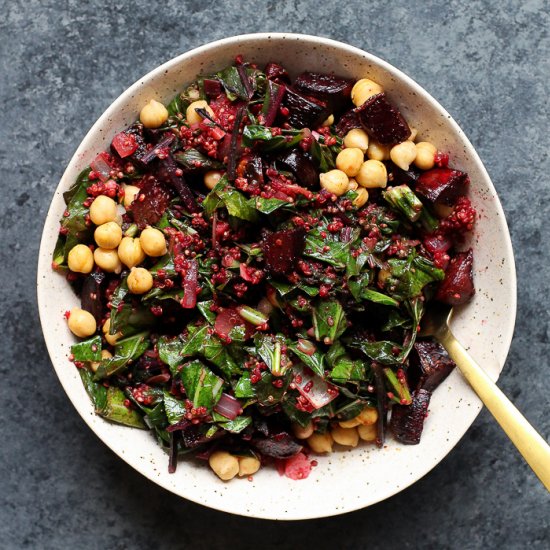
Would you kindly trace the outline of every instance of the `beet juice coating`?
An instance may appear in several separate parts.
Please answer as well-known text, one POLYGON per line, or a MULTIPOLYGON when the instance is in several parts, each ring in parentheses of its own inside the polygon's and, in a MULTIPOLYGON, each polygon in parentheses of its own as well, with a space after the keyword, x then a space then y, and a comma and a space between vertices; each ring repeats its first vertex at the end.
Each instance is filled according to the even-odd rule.
POLYGON ((79 339, 70 352, 97 414, 112 422, 150 430, 167 453, 170 473, 176 470, 180 456, 189 454, 207 462, 221 480, 254 475, 261 465, 274 465, 291 479, 304 479, 317 463, 311 453, 330 453, 335 445, 384 444, 388 422, 396 439, 407 444, 419 443, 431 394, 455 366, 439 345, 430 340, 417 340, 417 328, 432 299, 458 305, 468 301, 474 292, 472 251, 461 252, 466 235, 474 228, 476 213, 466 194, 469 182, 467 174, 447 166, 449 154, 440 151, 417 162, 413 140, 393 152, 392 148, 411 137, 410 127, 391 99, 391 90, 376 91, 355 107, 351 101, 354 80, 306 70, 293 81, 284 67, 275 61, 262 68, 237 56, 233 65, 200 77, 165 105, 154 99, 145 104, 137 121, 114 136, 109 152, 99 153, 64 196, 66 203, 52 265, 80 293, 82 307, 66 313, 69 328, 79 339))

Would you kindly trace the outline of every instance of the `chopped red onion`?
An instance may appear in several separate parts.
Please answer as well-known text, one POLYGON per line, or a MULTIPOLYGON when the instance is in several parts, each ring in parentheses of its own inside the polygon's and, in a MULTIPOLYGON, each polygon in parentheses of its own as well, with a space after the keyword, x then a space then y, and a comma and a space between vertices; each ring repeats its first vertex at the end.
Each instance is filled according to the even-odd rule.
POLYGON ((337 388, 331 384, 329 384, 316 374, 300 365, 293 366, 294 378, 293 382, 300 394, 306 398, 316 410, 328 404, 338 396, 339 392, 337 388))
POLYGON ((227 418, 230 420, 234 420, 238 415, 242 413, 242 408, 240 402, 235 398, 223 392, 220 399, 214 408, 214 411, 227 418))
POLYGON ((110 177, 111 167, 105 158, 105 153, 101 153, 91 162, 90 166, 97 175, 99 179, 103 182, 107 181, 110 177))

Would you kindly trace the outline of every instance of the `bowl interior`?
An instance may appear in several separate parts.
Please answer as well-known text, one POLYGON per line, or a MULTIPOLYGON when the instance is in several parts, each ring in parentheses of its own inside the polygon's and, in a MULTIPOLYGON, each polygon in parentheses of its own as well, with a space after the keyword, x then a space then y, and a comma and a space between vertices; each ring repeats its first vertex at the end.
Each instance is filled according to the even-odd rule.
POLYGON ((45 224, 39 257, 38 288, 39 309, 44 335, 53 365, 66 392, 83 419, 112 450, 146 477, 178 495, 213 508, 242 515, 274 519, 301 519, 334 515, 364 507, 384 499, 412 484, 432 468, 454 447, 478 414, 482 404, 456 371, 434 393, 420 446, 402 446, 389 439, 383 449, 365 446, 319 458, 319 463, 308 479, 296 482, 281 476, 272 468, 263 469, 250 481, 222 482, 202 463, 181 460, 175 475, 167 472, 167 456, 149 433, 111 424, 95 415, 76 369, 68 360, 72 338, 62 314, 79 303, 64 278, 51 272, 51 256, 57 235, 58 221, 64 210, 62 194, 97 154, 108 147, 114 134, 133 122, 144 103, 152 98, 167 102, 196 76, 226 67, 238 53, 261 66, 268 61, 280 61, 294 76, 304 70, 327 72, 357 78, 368 76, 383 86, 422 139, 431 141, 441 150, 450 152, 452 165, 469 173, 471 180, 471 199, 480 214, 471 243, 475 250, 475 299, 458 313, 453 326, 455 333, 476 359, 496 379, 505 361, 512 335, 516 311, 515 274, 510 238, 502 210, 494 188, 479 158, 462 131, 443 108, 417 84, 387 63, 358 49, 328 39, 292 34, 259 34, 230 38, 207 45, 177 57, 142 78, 119 97, 94 125, 71 160, 56 190, 45 224))

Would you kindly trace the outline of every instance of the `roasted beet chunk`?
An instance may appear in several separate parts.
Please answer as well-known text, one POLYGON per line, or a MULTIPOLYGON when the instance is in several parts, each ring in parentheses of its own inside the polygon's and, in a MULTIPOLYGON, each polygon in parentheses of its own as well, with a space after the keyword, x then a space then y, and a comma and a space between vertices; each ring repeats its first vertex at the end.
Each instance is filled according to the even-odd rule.
POLYGON ((433 392, 450 373, 456 365, 442 345, 436 342, 425 341, 420 341, 415 343, 411 357, 411 363, 407 373, 407 377, 411 386, 433 392))
POLYGON ((81 307, 93 315, 98 325, 99 325, 105 313, 105 300, 104 291, 106 283, 106 276, 104 272, 100 271, 96 271, 89 274, 84 280, 81 293, 81 307))
POLYGON ((431 396, 430 392, 424 389, 420 389, 412 394, 412 403, 409 405, 395 405, 392 409, 392 413, 390 423, 390 427, 396 439, 403 444, 407 444, 414 445, 419 443, 423 429, 424 421, 426 417, 431 396))
POLYGON ((164 213, 171 199, 171 193, 165 184, 160 182, 153 177, 149 176, 144 181, 140 192, 132 204, 129 208, 133 216, 134 221, 141 230, 148 225, 152 225, 158 222, 164 213))
POLYGON ((303 446, 299 444, 286 432, 282 432, 270 437, 262 438, 255 438, 252 440, 252 444, 262 455, 282 459, 286 459, 296 455, 303 449, 303 446))
POLYGON ((289 112, 287 121, 293 128, 314 128, 318 126, 327 118, 330 113, 326 102, 312 97, 307 97, 291 88, 287 88, 286 94, 283 103, 287 108, 289 112))
POLYGON ((341 116, 337 123, 335 127, 335 133, 342 137, 346 134, 351 130, 357 128, 362 128, 361 122, 358 109, 351 109, 341 116))
POLYGON ((291 171, 296 178, 298 184, 311 188, 318 185, 319 179, 319 175, 317 169, 314 164, 305 154, 298 150, 291 151, 282 153, 277 159, 277 165, 280 165, 283 170, 285 169, 291 171))
POLYGON ((167 184, 173 188, 180 197, 186 209, 191 212, 197 212, 199 209, 194 196, 183 175, 172 155, 168 154, 165 158, 159 159, 157 164, 155 167, 155 172, 159 180, 167 184))
POLYGON ((407 140, 412 133, 406 121, 397 108, 388 101, 385 93, 380 93, 370 98, 362 105, 358 109, 360 120, 365 131, 374 139, 383 144, 393 144, 400 143, 407 140))
POLYGON ((433 203, 443 204, 449 206, 453 206, 459 197, 466 194, 469 183, 469 178, 467 174, 458 170, 446 168, 435 168, 421 174, 418 179, 415 190, 420 195, 427 200, 433 203))
POLYGON ((296 262, 302 253, 305 245, 305 231, 301 228, 278 231, 268 234, 262 242, 262 249, 267 270, 274 274, 283 275, 288 273, 293 269, 296 262))
POLYGON ((290 84, 290 78, 287 71, 280 65, 273 62, 271 62, 266 65, 264 72, 266 76, 269 80, 273 81, 279 84, 290 84))
POLYGON ((466 252, 457 253, 451 260, 446 271, 445 278, 440 284, 435 298, 440 301, 453 306, 463 304, 470 300, 475 293, 473 281, 473 254, 471 249, 466 252))
POLYGON ((351 91, 355 81, 328 74, 322 74, 310 72, 305 72, 298 76, 294 83, 294 87, 303 94, 315 97, 326 102, 332 110, 338 111, 344 109, 346 104, 350 102, 351 91))

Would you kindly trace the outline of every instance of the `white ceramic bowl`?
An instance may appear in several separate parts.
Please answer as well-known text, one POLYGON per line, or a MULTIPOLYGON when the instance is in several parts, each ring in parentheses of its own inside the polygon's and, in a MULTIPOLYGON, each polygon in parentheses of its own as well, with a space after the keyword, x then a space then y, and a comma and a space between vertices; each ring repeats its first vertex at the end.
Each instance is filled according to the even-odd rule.
POLYGON ((503 211, 488 175, 473 147, 450 115, 421 87, 394 67, 374 56, 351 46, 324 38, 291 34, 253 34, 224 39, 195 49, 160 66, 135 83, 114 102, 89 131, 71 160, 55 192, 45 225, 41 244, 38 271, 38 302, 43 331, 52 362, 63 387, 79 414, 100 439, 125 461, 152 481, 181 496, 209 507, 241 515, 274 519, 303 519, 335 515, 365 507, 399 492, 422 477, 444 458, 468 429, 481 409, 481 403, 456 371, 434 393, 421 442, 418 446, 403 446, 389 439, 383 449, 367 446, 322 457, 307 480, 295 481, 282 477, 273 469, 265 468, 255 475, 253 481, 237 480, 227 483, 220 481, 204 463, 181 460, 175 474, 167 472, 168 458, 149 433, 112 424, 95 415, 75 367, 67 360, 73 339, 62 313, 79 303, 65 279, 51 271, 51 257, 58 230, 58 221, 64 210, 62 194, 98 153, 108 147, 113 135, 135 120, 143 103, 152 98, 168 103, 174 95, 199 74, 221 69, 232 62, 237 53, 261 65, 269 61, 281 61, 294 77, 303 70, 335 73, 342 76, 358 78, 368 76, 381 84, 422 138, 451 153, 452 165, 469 173, 472 182, 471 197, 480 215, 472 242, 475 255, 475 298, 455 319, 453 330, 478 362, 496 379, 504 363, 512 337, 516 310, 516 278, 511 243, 503 211))

